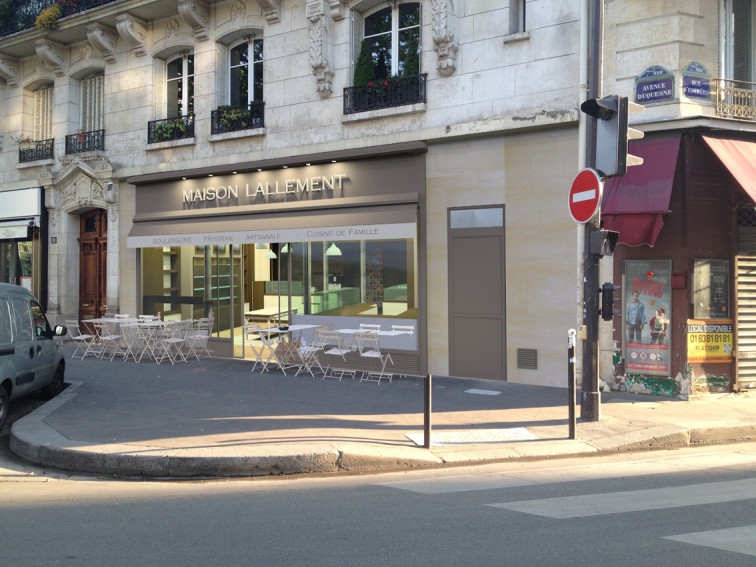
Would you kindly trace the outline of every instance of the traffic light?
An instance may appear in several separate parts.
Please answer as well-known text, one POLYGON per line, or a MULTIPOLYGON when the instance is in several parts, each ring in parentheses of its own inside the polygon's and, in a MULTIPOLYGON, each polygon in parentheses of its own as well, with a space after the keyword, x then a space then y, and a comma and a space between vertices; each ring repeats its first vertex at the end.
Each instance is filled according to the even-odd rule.
POLYGON ((616 301, 621 301, 621 297, 615 297, 615 291, 619 291, 622 287, 611 283, 607 282, 602 285, 600 292, 601 294, 601 306, 600 310, 602 319, 605 321, 611 321, 615 315, 620 314, 621 310, 613 308, 616 301))
POLYGON ((591 253, 600 257, 611 256, 618 240, 619 234, 618 232, 602 229, 596 229, 591 231, 590 236, 590 249, 591 253))
POLYGON ((628 139, 642 139, 645 133, 628 127, 628 112, 644 112, 644 106, 635 103, 629 102, 627 97, 621 97, 617 95, 612 95, 603 98, 586 100, 580 107, 583 112, 597 119, 595 168, 606 178, 624 175, 628 166, 640 165, 644 162, 642 158, 628 154, 628 139))

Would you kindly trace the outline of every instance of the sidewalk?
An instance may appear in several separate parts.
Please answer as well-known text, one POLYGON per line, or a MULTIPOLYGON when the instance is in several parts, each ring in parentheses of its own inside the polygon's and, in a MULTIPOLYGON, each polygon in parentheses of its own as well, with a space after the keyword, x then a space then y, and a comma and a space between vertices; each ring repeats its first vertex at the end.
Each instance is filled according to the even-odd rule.
POLYGON ((170 477, 220 477, 310 473, 365 472, 525 459, 535 459, 756 439, 756 393, 720 395, 692 401, 612 393, 603 395, 600 422, 577 423, 577 440, 568 439, 567 390, 471 379, 433 378, 431 450, 423 448, 424 379, 413 377, 394 378, 393 382, 373 383, 286 375, 276 372, 251 374, 249 362, 212 358, 184 365, 67 359, 66 391, 12 425, 10 444, 12 451, 34 463, 71 471, 129 476, 170 477))

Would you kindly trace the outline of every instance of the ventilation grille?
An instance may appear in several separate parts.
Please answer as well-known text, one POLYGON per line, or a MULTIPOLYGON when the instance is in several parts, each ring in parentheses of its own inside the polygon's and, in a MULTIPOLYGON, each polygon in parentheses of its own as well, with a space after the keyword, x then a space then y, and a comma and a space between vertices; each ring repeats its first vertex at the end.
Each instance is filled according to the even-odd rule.
POLYGON ((518 369, 522 369, 537 370, 537 349, 527 349, 519 348, 517 351, 517 365, 518 369))

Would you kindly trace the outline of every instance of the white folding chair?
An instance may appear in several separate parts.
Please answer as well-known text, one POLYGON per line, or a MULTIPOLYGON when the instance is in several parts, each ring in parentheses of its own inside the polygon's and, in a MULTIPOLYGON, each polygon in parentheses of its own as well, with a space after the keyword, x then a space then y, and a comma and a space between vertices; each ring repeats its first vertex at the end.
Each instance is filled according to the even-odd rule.
POLYGON ((117 319, 126 319, 130 318, 130 315, 128 314, 114 314, 113 317, 117 319))
POLYGON ((115 325, 111 323, 94 323, 95 327, 97 330, 98 340, 101 346, 99 358, 104 358, 109 355, 110 360, 112 361, 116 355, 123 355, 124 351, 121 342, 121 338, 115 329, 115 325))
POLYGON ((344 366, 334 366, 328 362, 322 378, 331 377, 338 378, 340 382, 345 375, 349 375, 354 379, 356 375, 356 370, 347 368, 346 354, 351 353, 351 348, 344 348, 342 334, 337 331, 329 330, 322 330, 318 329, 315 336, 319 335, 323 345, 322 350, 322 355, 325 361, 326 358, 333 359, 337 357, 341 358, 344 366))
POLYGON ((360 323, 360 330, 364 330, 379 331, 381 330, 381 325, 379 324, 370 324, 360 323))
POLYGON ((124 362, 131 358, 136 362, 140 362, 146 351, 146 343, 145 339, 139 331, 137 323, 121 324, 120 332, 124 346, 125 344, 124 362))
POLYGON ((73 359, 79 358, 83 360, 88 355, 97 356, 93 349, 93 346, 96 339, 96 335, 87 333, 82 333, 80 327, 78 320, 66 320, 65 322, 69 332, 70 337, 73 339, 76 346, 75 350, 72 356, 73 359))
POLYGON ((263 344, 260 342, 259 333, 261 329, 261 325, 256 323, 248 323, 243 325, 245 349, 249 349, 255 362, 251 370, 251 373, 255 371, 258 364, 264 365, 263 358, 263 344))
POLYGON ((410 325, 392 325, 392 331, 402 332, 408 334, 413 335, 415 330, 415 327, 410 325))
POLYGON ((286 376, 286 369, 295 366, 290 360, 290 354, 289 350, 293 347, 292 343, 286 343, 272 340, 269 333, 264 328, 257 332, 263 345, 262 348, 263 355, 262 357, 263 371, 268 371, 269 364, 275 364, 286 376))
POLYGON ((325 371, 319 361, 318 356, 323 349, 315 343, 311 344, 307 343, 305 337, 300 337, 300 340, 294 345, 296 349, 296 356, 299 361, 299 368, 297 371, 296 375, 303 371, 310 373, 314 377, 316 372, 315 367, 317 367, 321 373, 325 374, 325 371))
POLYGON ((360 357, 375 360, 381 370, 376 371, 368 370, 363 372, 360 381, 376 381, 379 385, 382 378, 387 378, 391 383, 393 375, 385 372, 386 365, 390 360, 393 366, 393 361, 389 353, 383 354, 380 349, 379 342, 379 335, 375 332, 368 331, 355 333, 355 339, 360 357))
POLYGON ((198 361, 201 358, 213 358, 208 348, 208 342, 211 335, 214 319, 210 318, 201 318, 195 322, 194 327, 186 332, 186 336, 185 343, 187 347, 187 357, 194 356, 198 361))
POLYGON ((176 321, 165 328, 159 341, 160 345, 157 354, 156 361, 159 365, 166 358, 170 361, 173 366, 177 360, 181 360, 187 363, 187 357, 183 350, 186 343, 187 334, 192 328, 192 321, 176 321))

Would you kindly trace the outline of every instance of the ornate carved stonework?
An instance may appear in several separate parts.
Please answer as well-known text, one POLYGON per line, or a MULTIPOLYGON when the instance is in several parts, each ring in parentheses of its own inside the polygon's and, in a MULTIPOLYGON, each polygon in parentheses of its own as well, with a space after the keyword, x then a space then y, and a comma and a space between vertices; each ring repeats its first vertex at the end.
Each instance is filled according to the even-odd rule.
POLYGON ((333 46, 330 40, 332 21, 325 13, 324 0, 308 0, 306 7, 306 14, 310 24, 309 30, 310 46, 310 64, 317 82, 316 90, 323 99, 330 96, 332 92, 332 79, 334 74, 329 64, 332 57, 333 46))
POLYGON ((42 61, 53 69, 54 74, 59 77, 64 75, 64 71, 63 67, 64 61, 64 47, 45 38, 43 38, 36 40, 35 45, 36 52, 42 61))
POLYGON ((348 12, 348 8, 349 0, 327 0, 330 8, 330 15, 333 20, 340 20, 346 18, 348 12))
POLYGON ((5 56, 0 56, 0 75, 6 82, 8 86, 18 86, 17 79, 17 75, 19 67, 18 61, 12 58, 5 56))
POLYGON ((256 0, 263 12, 265 18, 268 23, 279 23, 281 19, 281 0, 256 0))
POLYGON ((207 6, 199 0, 180 0, 178 4, 178 10, 180 15, 184 20, 192 29, 195 36, 200 42, 208 39, 208 27, 209 19, 207 6))
POLYGON ((116 62, 116 32, 111 28, 95 23, 88 26, 87 36, 91 44, 101 51, 106 62, 111 64, 116 62))
POLYGON ((180 25, 177 19, 172 19, 168 21, 165 27, 165 38, 169 38, 172 36, 178 36, 180 32, 180 25))
POLYGON ((139 57, 146 55, 146 24, 137 18, 129 14, 123 14, 116 17, 116 28, 120 36, 131 44, 133 53, 139 57))
POLYGON ((438 57, 437 68, 440 74, 444 76, 449 76, 456 70, 456 57, 458 46, 455 40, 455 31, 457 24, 457 17, 454 11, 453 0, 432 0, 432 35, 434 46, 438 57))
POLYGON ((231 7, 230 14, 231 21, 246 17, 246 7, 244 3, 240 1, 236 1, 231 7))

